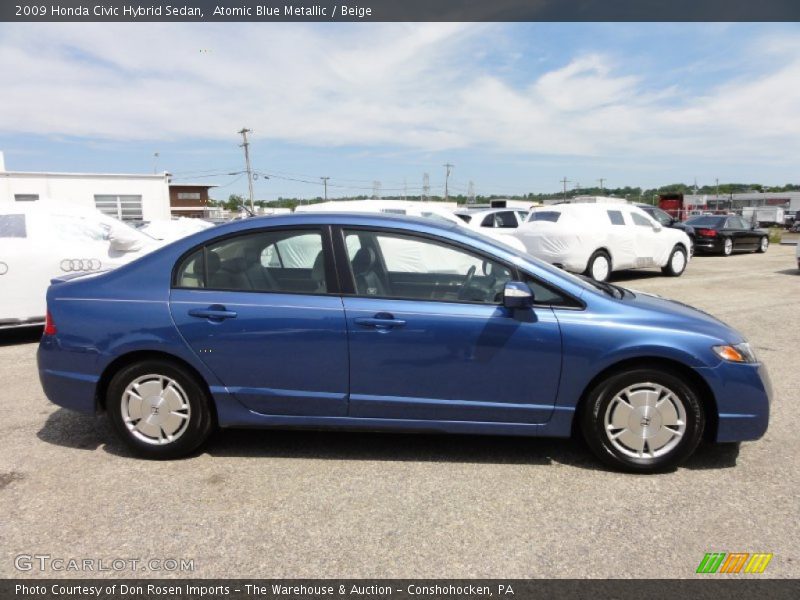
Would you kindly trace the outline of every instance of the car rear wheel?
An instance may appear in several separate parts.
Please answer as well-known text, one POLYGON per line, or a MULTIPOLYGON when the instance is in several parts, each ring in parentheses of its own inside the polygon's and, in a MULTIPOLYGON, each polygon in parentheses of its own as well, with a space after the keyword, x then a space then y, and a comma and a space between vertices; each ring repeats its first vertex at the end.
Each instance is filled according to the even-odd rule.
POLYGON ((168 459, 181 457, 190 453, 206 440, 213 428, 213 419, 208 396, 204 388, 190 372, 176 364, 164 361, 146 360, 129 365, 114 375, 107 390, 106 405, 113 426, 125 444, 140 456, 155 459, 168 459))
POLYGON ((640 368, 611 376, 600 383, 588 394, 581 421, 581 427, 588 445, 602 461, 614 468, 630 472, 653 473, 674 469, 694 452, 701 438, 705 422, 705 416, 697 394, 676 373, 661 369, 640 368))
POLYGON ((759 245, 756 251, 756 252, 760 253, 764 253, 767 251, 769 244, 769 240, 767 236, 762 236, 759 242, 759 245))
POLYGON ((733 240, 730 238, 725 238, 723 245, 722 254, 725 256, 730 256, 733 251, 733 240))
POLYGON ((607 280, 611 273, 611 260, 608 254, 604 251, 598 250, 591 256, 587 264, 587 267, 584 273, 588 276, 599 282, 603 282, 607 280))
POLYGON ((682 275, 687 265, 687 254, 682 245, 676 245, 671 252, 668 262, 662 269, 662 273, 669 276, 677 277, 682 275))

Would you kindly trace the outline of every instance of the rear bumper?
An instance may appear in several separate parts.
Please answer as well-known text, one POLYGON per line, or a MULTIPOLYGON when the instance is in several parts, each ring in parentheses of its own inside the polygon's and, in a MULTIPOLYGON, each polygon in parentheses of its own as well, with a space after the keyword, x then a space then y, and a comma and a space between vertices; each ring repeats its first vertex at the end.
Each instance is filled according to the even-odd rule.
POLYGON ((696 238, 694 245, 694 252, 698 253, 701 252, 722 252, 724 242, 723 238, 696 238))
POLYGON ((735 442, 760 439, 768 428, 770 407, 773 397, 772 385, 765 364, 746 365, 723 362, 715 368, 697 368, 698 372, 710 386, 715 397, 718 413, 718 421, 715 442, 735 442))
POLYGON ((96 399, 96 392, 99 376, 72 371, 63 359, 63 353, 58 351, 55 347, 55 341, 45 337, 40 344, 37 357, 40 382, 47 398, 54 404, 83 413, 95 413, 97 408, 96 399))

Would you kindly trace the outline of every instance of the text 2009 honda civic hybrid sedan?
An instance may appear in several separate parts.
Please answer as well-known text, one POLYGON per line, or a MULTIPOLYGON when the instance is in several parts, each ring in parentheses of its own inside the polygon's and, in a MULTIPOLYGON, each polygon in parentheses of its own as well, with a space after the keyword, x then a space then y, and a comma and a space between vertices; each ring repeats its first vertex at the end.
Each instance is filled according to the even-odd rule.
POLYGON ((121 438, 137 453, 148 458, 174 458, 194 451, 215 427, 327 428, 537 436, 570 436, 575 424, 597 456, 612 466, 638 472, 664 471, 687 459, 703 436, 721 442, 758 439, 767 428, 771 389, 766 372, 740 334, 709 315, 676 302, 575 277, 467 229, 426 220, 371 215, 319 213, 248 219, 197 233, 110 272, 54 281, 49 290, 47 323, 38 354, 40 377, 47 396, 56 404, 87 413, 106 411, 121 438))

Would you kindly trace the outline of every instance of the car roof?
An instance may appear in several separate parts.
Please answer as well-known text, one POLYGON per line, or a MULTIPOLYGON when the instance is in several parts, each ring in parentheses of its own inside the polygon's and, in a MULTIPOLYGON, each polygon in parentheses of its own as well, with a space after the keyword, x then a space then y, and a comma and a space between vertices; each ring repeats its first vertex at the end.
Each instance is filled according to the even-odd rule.
POLYGON ((219 225, 212 231, 221 232, 231 232, 265 226, 318 225, 348 225, 389 226, 424 227, 446 231, 461 231, 457 223, 433 217, 428 217, 401 215, 389 213, 332 211, 328 212, 306 212, 252 217, 219 225))

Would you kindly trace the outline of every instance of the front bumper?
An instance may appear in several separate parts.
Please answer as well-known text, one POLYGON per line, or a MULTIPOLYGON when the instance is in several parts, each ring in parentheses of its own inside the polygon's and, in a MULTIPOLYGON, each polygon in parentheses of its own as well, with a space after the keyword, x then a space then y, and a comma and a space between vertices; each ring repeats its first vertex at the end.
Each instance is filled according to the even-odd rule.
POLYGON ((716 401, 718 415, 715 442, 735 442, 760 439, 767 430, 773 393, 771 382, 766 366, 762 363, 752 364, 739 364, 723 361, 717 367, 695 369, 709 385, 716 401))

